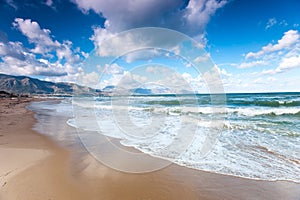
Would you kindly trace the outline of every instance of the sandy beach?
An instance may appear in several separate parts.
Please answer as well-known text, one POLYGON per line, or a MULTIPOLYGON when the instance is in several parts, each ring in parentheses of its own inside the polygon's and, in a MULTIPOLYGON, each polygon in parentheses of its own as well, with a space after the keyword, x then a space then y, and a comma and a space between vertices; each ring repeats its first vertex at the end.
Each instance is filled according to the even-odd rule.
POLYGON ((73 150, 61 146, 53 140, 32 130, 32 128, 36 121, 34 117, 34 113, 25 108, 32 99, 14 99, 2 98, 0 104, 0 200, 12 200, 16 199, 29 200, 52 199, 50 200, 85 199, 159 199, 198 199, 202 200, 223 199, 270 199, 300 200, 300 184, 283 181, 272 182, 268 181, 260 181, 240 178, 216 174, 190 169, 173 164, 161 170, 154 172, 142 174, 129 174, 116 171, 101 164, 88 155, 81 162, 87 162, 84 168, 79 168, 80 163, 75 164, 73 150))

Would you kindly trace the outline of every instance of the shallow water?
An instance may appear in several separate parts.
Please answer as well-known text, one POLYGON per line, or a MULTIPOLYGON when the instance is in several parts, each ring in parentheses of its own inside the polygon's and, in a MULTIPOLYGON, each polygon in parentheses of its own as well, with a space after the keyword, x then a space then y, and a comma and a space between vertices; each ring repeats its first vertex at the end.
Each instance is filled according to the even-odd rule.
MULTIPOLYGON (((91 131, 99 134, 121 139, 121 145, 133 147, 147 154, 166 159, 181 165, 197 169, 248 178, 263 180, 288 180, 300 183, 300 93, 271 93, 267 94, 226 94, 226 105, 213 104, 209 95, 176 95, 142 96, 82 98, 65 99, 59 103, 43 102, 35 102, 30 105, 30 109, 40 112, 47 113, 47 115, 37 115, 39 122, 35 129, 45 134, 50 134, 59 141, 83 142, 73 135, 78 133, 69 133, 59 134, 59 125, 55 131, 46 130, 47 116, 63 115, 70 119, 66 122, 71 126, 76 127, 82 135, 91 131)), ((85 137, 85 145, 95 144, 95 137, 85 137)))

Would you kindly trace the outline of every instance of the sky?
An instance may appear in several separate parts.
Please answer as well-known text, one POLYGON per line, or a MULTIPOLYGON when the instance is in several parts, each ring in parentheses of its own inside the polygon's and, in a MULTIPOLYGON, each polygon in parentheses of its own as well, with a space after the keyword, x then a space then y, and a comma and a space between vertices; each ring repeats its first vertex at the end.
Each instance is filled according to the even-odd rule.
POLYGON ((294 0, 184 0, 96 0, 0 0, 0 73, 15 75, 23 75, 49 81, 62 82, 75 82, 92 87, 103 88, 110 85, 126 85, 134 87, 150 87, 166 85, 170 88, 176 88, 176 92, 185 91, 188 85, 192 91, 201 92, 212 91, 214 79, 204 71, 196 70, 209 64, 212 70, 220 79, 225 92, 300 92, 300 0, 294 0), (198 44, 197 48, 181 41, 182 37, 198 44), (178 82, 185 82, 179 87, 178 82))

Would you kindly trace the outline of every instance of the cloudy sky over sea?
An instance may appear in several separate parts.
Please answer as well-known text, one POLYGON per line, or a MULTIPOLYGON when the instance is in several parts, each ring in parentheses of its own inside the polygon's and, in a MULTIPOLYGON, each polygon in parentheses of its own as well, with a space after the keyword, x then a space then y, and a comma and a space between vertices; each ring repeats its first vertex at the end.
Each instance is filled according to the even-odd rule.
MULTIPOLYGON (((182 32, 200 43, 217 66, 226 92, 296 91, 300 91, 299 79, 300 71, 300 1, 296 0, 283 1, 279 0, 263 0, 259 1, 247 0, 157 0, 109 0, 100 0, 96 1, 88 0, 47 0, 43 1, 15 0, 0 0, 0 73, 16 75, 25 75, 51 81, 69 81, 74 82, 79 76, 86 80, 99 80, 99 75, 91 72, 77 64, 84 62, 95 48, 100 47, 104 39, 130 29, 142 27, 162 27, 182 32)), ((107 81, 107 85, 114 85, 118 77, 128 72, 125 66, 115 64, 110 70, 110 77, 107 81)), ((185 74, 184 69, 179 71, 188 82, 195 82, 197 78, 185 74)), ((122 48, 122 42, 115 44, 122 48)), ((187 66, 177 66, 183 69, 187 66)), ((133 60, 127 59, 129 64, 133 60)))

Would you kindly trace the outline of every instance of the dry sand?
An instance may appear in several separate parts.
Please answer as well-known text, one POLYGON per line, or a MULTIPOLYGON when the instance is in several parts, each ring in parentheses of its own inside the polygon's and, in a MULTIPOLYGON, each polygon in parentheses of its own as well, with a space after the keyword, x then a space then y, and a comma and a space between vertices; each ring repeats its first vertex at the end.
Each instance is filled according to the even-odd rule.
POLYGON ((300 200, 300 184, 280 181, 274 182, 249 180, 230 176, 226 176, 189 169, 173 164, 166 168, 155 172, 142 174, 127 174, 113 170, 95 161, 90 155, 80 161, 86 163, 85 167, 81 169, 74 167, 76 161, 72 160, 72 151, 59 146, 50 139, 33 131, 32 128, 35 122, 32 112, 25 109, 28 99, 20 100, 0 99, 0 200, 12 200, 16 199, 25 200, 77 200, 86 200, 93 199, 97 200, 122 199, 198 199, 202 200, 211 199, 259 199, 274 200, 278 199, 293 200, 300 200))

